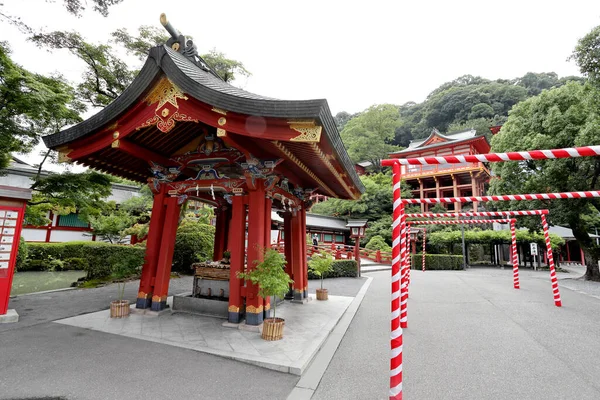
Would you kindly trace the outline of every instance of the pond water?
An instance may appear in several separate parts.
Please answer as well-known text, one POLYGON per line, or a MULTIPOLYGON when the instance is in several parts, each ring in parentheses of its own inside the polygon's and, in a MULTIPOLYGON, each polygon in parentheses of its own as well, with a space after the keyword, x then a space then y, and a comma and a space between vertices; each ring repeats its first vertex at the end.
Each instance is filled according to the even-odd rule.
POLYGON ((11 293, 11 296, 50 290, 60 289, 69 287, 80 278, 86 275, 86 271, 72 271, 50 272, 45 271, 43 272, 18 272, 14 274, 11 293))

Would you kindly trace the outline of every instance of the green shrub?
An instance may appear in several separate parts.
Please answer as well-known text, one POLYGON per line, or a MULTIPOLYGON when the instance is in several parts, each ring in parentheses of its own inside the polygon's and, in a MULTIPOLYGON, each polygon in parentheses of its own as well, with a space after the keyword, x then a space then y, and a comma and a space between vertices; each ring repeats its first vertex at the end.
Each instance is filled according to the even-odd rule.
POLYGON ((213 226, 190 220, 185 220, 179 227, 177 233, 173 258, 173 264, 172 271, 188 273, 191 272, 191 265, 196 262, 210 260, 213 256, 215 228, 213 226))
POLYGON ((366 245, 365 248, 371 250, 380 250, 385 252, 389 252, 391 251, 391 247, 386 243, 384 238, 379 235, 377 235, 372 237, 366 245))
POLYGON ((15 270, 18 271, 22 270, 24 262, 26 261, 28 254, 28 247, 23 237, 21 237, 19 242, 18 251, 18 252, 16 260, 15 270))
POLYGON ((73 258, 68 258, 64 260, 64 270, 85 270, 87 266, 87 260, 83 258, 71 257, 73 258))
MULTIPOLYGON (((426 270, 463 270, 463 255, 431 254, 426 254, 425 257, 426 266, 426 270)), ((422 255, 413 255, 411 258, 411 265, 413 269, 422 269, 422 255)))
POLYGON ((101 278, 110 276, 113 272, 113 265, 121 258, 133 257, 139 266, 143 265, 145 252, 145 247, 139 246, 116 245, 103 242, 88 242, 81 241, 77 242, 51 243, 30 243, 28 260, 24 264, 22 271, 41 271, 75 269, 86 270, 88 279, 101 278))
POLYGON ((18 270, 19 272, 34 271, 46 271, 50 270, 50 265, 48 261, 42 260, 31 260, 29 259, 22 263, 18 270))
MULTIPOLYGON (((355 260, 334 260, 332 270, 323 274, 323 278, 351 277, 357 277, 357 265, 355 260)), ((309 270, 308 273, 308 279, 322 279, 309 270)))

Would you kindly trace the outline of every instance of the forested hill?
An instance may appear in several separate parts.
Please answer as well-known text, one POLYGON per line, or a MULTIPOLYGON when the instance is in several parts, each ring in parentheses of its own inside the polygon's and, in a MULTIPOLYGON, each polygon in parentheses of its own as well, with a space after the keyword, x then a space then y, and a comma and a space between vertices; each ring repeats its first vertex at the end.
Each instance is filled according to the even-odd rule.
POLYGON ((377 140, 385 144, 384 148, 377 149, 386 151, 398 149, 396 146, 406 147, 412 139, 426 138, 434 127, 441 132, 450 132, 468 128, 475 128, 479 134, 489 133, 488 127, 503 124, 506 120, 509 110, 516 104, 528 98, 539 94, 545 89, 562 86, 568 81, 575 80, 583 82, 584 78, 576 77, 559 78, 556 73, 534 73, 530 72, 520 78, 491 80, 469 75, 462 76, 450 82, 445 83, 430 93, 422 103, 409 102, 400 106, 385 105, 373 106, 363 112, 352 115, 346 112, 339 112, 335 117, 340 132, 351 157, 355 162, 379 158, 375 155, 365 154, 364 144, 377 140), (373 132, 384 127, 386 132, 373 132), (398 110, 397 114, 390 112, 394 107, 398 110), (382 119, 388 122, 382 124, 382 119))

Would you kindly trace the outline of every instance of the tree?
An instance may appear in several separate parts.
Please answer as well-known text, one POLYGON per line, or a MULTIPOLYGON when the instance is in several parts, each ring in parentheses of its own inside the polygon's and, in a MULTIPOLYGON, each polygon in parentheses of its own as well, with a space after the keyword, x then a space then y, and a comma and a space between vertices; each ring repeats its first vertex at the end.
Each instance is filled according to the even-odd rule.
POLYGON ((132 227, 135 221, 134 217, 122 211, 116 211, 106 215, 90 216, 89 219, 94 234, 107 241, 113 244, 120 244, 128 234, 128 229, 132 227))
MULTIPOLYGON (((538 96, 530 98, 514 107, 501 132, 492 138, 492 152, 501 152, 542 149, 564 148, 600 144, 600 116, 593 100, 596 90, 592 86, 571 82, 561 87, 544 91, 538 96)), ((502 178, 492 180, 490 186, 490 194, 537 193, 589 190, 599 190, 600 160, 597 156, 565 159, 498 163, 492 165, 492 171, 502 178)), ((587 267, 586 279, 600 281, 600 272, 598 268, 600 249, 592 240, 588 234, 589 226, 584 216, 600 212, 600 201, 596 199, 574 199, 568 200, 537 201, 510 205, 521 210, 524 206, 534 208, 549 208, 552 223, 569 225, 585 254, 587 267)))
POLYGON ((127 64, 114 54, 112 47, 107 44, 89 44, 78 32, 66 32, 56 31, 46 34, 37 34, 29 39, 40 47, 46 47, 50 49, 66 49, 85 63, 87 67, 82 76, 82 82, 77 85, 77 94, 85 101, 96 107, 104 107, 113 101, 128 87, 137 73, 131 70, 127 64))
POLYGON ((391 144, 396 130, 400 123, 400 116, 398 111, 398 107, 390 104, 373 105, 356 117, 351 119, 345 126, 341 133, 341 137, 351 159, 355 162, 366 161, 370 161, 376 170, 382 170, 379 166, 379 161, 383 158, 387 158, 389 153, 396 150, 400 150, 400 148, 391 144))
POLYGON ((579 41, 570 58, 576 62, 579 67, 581 72, 589 79, 591 83, 597 86, 600 84, 600 26, 597 26, 579 41))
POLYGON ((32 73, 13 62, 10 57, 10 50, 6 42, 0 42, 0 122, 0 170, 8 165, 12 152, 28 152, 37 144, 42 135, 56 132, 65 125, 75 123, 81 120, 79 113, 84 110, 83 104, 75 100, 74 91, 64 79, 59 76, 49 77, 32 73))
POLYGON ((25 214, 25 218, 29 224, 40 226, 45 225, 49 222, 46 215, 49 210, 57 214, 66 214, 78 212, 86 221, 91 215, 100 215, 106 208, 105 198, 111 194, 111 183, 107 176, 93 171, 76 174, 68 172, 61 174, 54 174, 44 177, 37 177, 32 186, 34 190, 32 199, 28 204, 25 214))
MULTIPOLYGON (((77 93, 83 100, 96 107, 104 107, 118 97, 131 83, 137 74, 137 66, 132 67, 119 57, 117 51, 111 44, 117 44, 142 61, 146 59, 150 48, 165 43, 169 37, 164 31, 152 26, 139 26, 137 36, 131 35, 125 28, 119 29, 111 34, 113 41, 103 44, 95 44, 87 42, 78 32, 55 31, 48 33, 39 33, 32 36, 30 40, 40 47, 52 50, 64 49, 68 51, 86 64, 81 83, 77 85, 77 93)), ((201 57, 228 83, 240 76, 250 76, 250 72, 246 70, 242 63, 236 60, 226 58, 224 54, 214 49, 201 57)))
MULTIPOLYGON (((311 212, 317 214, 335 216, 342 216, 353 219, 368 219, 368 226, 364 240, 366 244, 373 236, 380 235, 390 244, 392 243, 391 234, 391 229, 393 206, 392 202, 393 196, 392 177, 390 172, 361 176, 360 179, 365 187, 365 191, 359 200, 344 200, 331 198, 324 202, 316 204, 311 208, 311 212)), ((402 198, 411 198, 412 196, 409 188, 402 181, 402 198)))

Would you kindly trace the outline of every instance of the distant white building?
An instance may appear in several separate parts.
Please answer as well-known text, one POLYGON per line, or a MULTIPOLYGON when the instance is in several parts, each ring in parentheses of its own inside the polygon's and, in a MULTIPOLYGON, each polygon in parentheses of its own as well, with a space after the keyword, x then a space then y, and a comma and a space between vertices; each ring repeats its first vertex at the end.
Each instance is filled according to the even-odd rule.
MULTIPOLYGON (((78 241, 95 241, 96 239, 89 224, 80 219, 78 214, 74 213, 67 215, 56 215, 50 212, 47 216, 52 222, 48 225, 39 227, 25 224, 22 231, 22 237, 29 242, 55 242, 78 241)), ((38 169, 14 157, 11 163, 6 169, 0 171, 0 187, 30 188, 37 173, 38 169)), ((119 204, 126 200, 139 195, 140 187, 118 184, 112 184, 112 193, 106 200, 119 204)), ((42 176, 47 176, 52 173, 44 170, 41 173, 42 176)))

